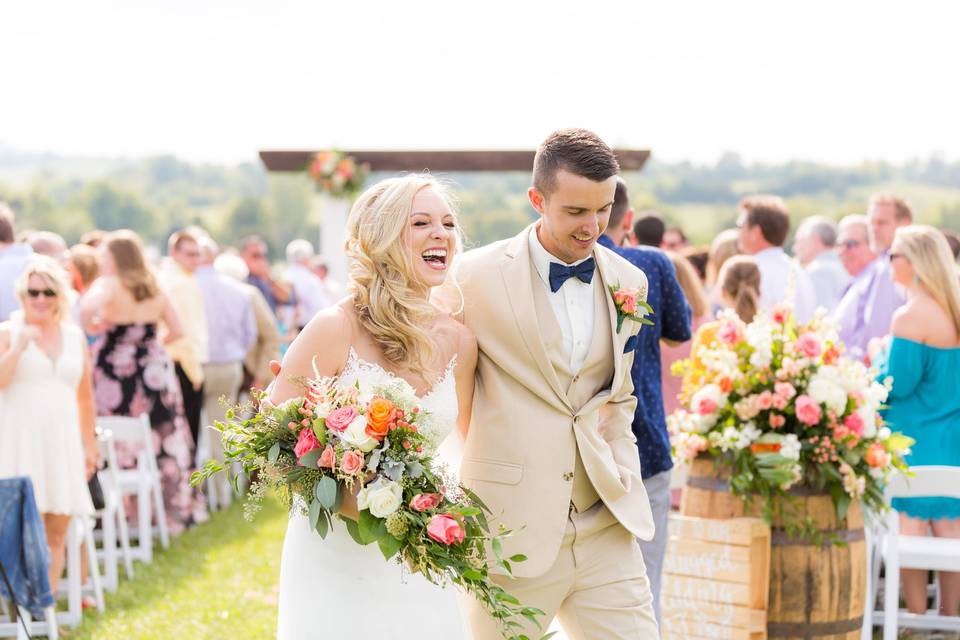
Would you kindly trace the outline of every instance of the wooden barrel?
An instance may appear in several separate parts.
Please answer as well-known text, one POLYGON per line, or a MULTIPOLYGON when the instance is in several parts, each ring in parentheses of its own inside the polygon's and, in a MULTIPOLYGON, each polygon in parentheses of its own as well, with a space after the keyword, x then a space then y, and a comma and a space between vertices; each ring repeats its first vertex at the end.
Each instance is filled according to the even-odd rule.
MULTIPOLYGON (((796 498, 786 506, 802 518, 810 517, 814 526, 823 534, 823 544, 815 545, 804 539, 791 539, 778 521, 772 522, 768 625, 768 637, 773 638, 802 638, 810 640, 858 640, 863 621, 867 567, 862 513, 858 503, 852 503, 844 520, 839 522, 830 495, 799 488, 790 491, 796 498), (843 545, 830 544, 829 538, 842 540, 843 545)), ((681 514, 691 516, 721 519, 760 515, 762 507, 759 497, 746 512, 743 503, 729 491, 729 470, 718 470, 710 457, 693 462, 681 500, 681 514)))

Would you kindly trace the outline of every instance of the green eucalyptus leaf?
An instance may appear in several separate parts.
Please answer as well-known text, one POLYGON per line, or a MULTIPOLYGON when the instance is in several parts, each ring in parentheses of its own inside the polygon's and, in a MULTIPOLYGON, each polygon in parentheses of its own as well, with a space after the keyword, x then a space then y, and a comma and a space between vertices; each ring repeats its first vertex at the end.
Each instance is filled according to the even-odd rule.
POLYGON ((309 506, 309 520, 311 528, 316 528, 322 510, 322 506, 319 501, 315 499, 316 500, 312 500, 309 506))
POLYGON ((336 480, 329 476, 324 476, 315 487, 315 496, 326 510, 332 510, 336 504, 337 498, 338 486, 336 480))
POLYGON ((330 527, 330 522, 328 512, 324 510, 322 510, 319 518, 315 526, 316 530, 322 539, 325 539, 330 527))
POLYGON ((317 463, 322 453, 322 449, 316 448, 304 454, 298 461, 300 465, 309 469, 317 469, 317 463))
POLYGON ((269 449, 267 458, 270 463, 275 463, 279 457, 280 451, 280 442, 275 442, 269 449))

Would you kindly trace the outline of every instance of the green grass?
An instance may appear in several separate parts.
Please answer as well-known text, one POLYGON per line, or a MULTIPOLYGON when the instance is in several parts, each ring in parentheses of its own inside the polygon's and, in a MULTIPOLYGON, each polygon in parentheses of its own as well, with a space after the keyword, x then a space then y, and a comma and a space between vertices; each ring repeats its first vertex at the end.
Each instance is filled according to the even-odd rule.
POLYGON ((253 522, 244 521, 242 504, 236 501, 229 509, 213 514, 209 522, 194 528, 175 539, 167 551, 155 547, 153 564, 135 563, 135 579, 126 581, 121 567, 121 583, 116 594, 106 594, 106 611, 86 610, 82 625, 68 633, 70 640, 142 640, 261 639, 275 637, 281 547, 287 522, 286 510, 280 503, 267 498, 253 522))

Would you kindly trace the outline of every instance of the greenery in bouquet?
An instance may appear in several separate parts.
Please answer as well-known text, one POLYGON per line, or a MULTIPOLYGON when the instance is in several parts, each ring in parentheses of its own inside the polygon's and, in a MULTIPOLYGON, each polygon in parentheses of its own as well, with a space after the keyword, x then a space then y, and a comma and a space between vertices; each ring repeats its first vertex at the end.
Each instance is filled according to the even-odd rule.
POLYGON ((307 166, 307 173, 314 182, 318 189, 334 197, 350 196, 361 190, 369 170, 366 165, 357 163, 354 158, 337 151, 319 151, 312 156, 307 166))
POLYGON ((244 475, 256 472, 247 514, 252 516, 266 490, 274 490, 292 508, 301 510, 322 539, 339 519, 357 545, 377 544, 386 561, 395 559, 439 586, 453 583, 479 600, 501 627, 506 638, 524 640, 528 637, 517 632, 520 616, 539 625, 540 610, 525 606, 490 579, 490 565, 511 576, 512 564, 527 559, 522 554, 502 558, 502 538, 511 534, 508 530, 491 531, 487 517, 489 510, 475 494, 457 483, 435 457, 436 443, 428 413, 422 410, 414 390, 401 378, 385 376, 369 386, 339 386, 334 378, 302 380, 306 394, 274 407, 263 393, 253 399, 259 406, 235 407, 228 412, 226 422, 213 425, 223 436, 224 462, 210 461, 190 479, 194 486, 239 464, 244 475), (347 492, 355 493, 359 517, 356 521, 338 513, 347 492))
POLYGON ((748 505, 754 497, 762 498, 765 519, 778 519, 793 535, 812 535, 812 526, 782 507, 790 504, 790 488, 799 485, 830 493, 838 518, 844 518, 852 501, 861 501, 869 515, 884 512, 883 488, 890 473, 908 471, 904 458, 914 440, 887 428, 880 413, 891 382, 877 383, 875 370, 843 354, 834 324, 821 312, 807 325, 798 325, 788 307, 775 307, 770 314, 762 311, 747 325, 730 309, 721 313, 716 323, 707 326, 691 358, 674 364, 673 372, 685 378, 680 399, 685 407, 667 418, 675 459, 688 462, 702 455, 712 456, 730 472, 731 491, 748 505))

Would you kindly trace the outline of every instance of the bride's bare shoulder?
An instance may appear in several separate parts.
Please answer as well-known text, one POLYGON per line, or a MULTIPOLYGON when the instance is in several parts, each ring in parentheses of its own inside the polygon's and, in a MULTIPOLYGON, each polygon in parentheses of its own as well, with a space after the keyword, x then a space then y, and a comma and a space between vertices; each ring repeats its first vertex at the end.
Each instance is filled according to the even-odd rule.
POLYGON ((355 334, 356 315, 352 305, 352 301, 348 298, 316 314, 307 324, 290 346, 284 358, 282 367, 284 371, 294 375, 307 375, 313 373, 314 365, 319 375, 332 376, 338 373, 346 359, 355 334))

